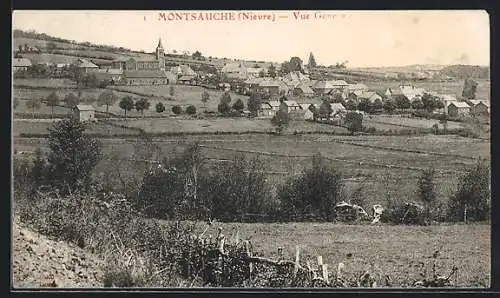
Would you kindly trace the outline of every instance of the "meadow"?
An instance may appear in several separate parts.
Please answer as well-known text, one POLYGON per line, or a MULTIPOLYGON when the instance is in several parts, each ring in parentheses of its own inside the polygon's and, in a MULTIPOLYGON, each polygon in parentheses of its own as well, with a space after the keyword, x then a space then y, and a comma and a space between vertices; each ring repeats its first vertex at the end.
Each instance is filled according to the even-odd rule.
MULTIPOLYGON (((381 130, 388 129, 397 129, 402 127, 415 128, 425 128, 430 129, 433 125, 437 124, 441 130, 443 125, 439 123, 439 120, 432 119, 412 118, 403 117, 399 116, 379 115, 372 115, 371 118, 367 117, 363 119, 363 125, 368 127, 372 126, 376 128, 381 130)), ((463 126, 460 122, 448 121, 447 126, 448 129, 457 129, 463 127, 463 126)))
MULTIPOLYGON (((322 256, 331 274, 335 274, 339 262, 344 263, 346 274, 360 274, 366 270, 382 281, 389 274, 391 287, 405 287, 412 286, 413 282, 422 279, 421 273, 426 272, 428 278, 432 278, 433 253, 439 250, 439 255, 436 259, 436 274, 448 276, 453 266, 458 266, 457 274, 451 279, 455 287, 490 287, 491 227, 487 224, 460 225, 444 224, 425 227, 419 226, 365 225, 353 225, 333 223, 218 223, 208 229, 206 235, 217 235, 217 226, 222 227, 223 234, 231 240, 237 230, 241 239, 251 238, 252 248, 266 257, 278 259, 278 247, 283 247, 283 257, 288 260, 295 260, 295 247, 299 245, 301 262, 309 261, 315 265, 317 256, 322 256)), ((206 224, 199 223, 199 234, 205 229, 206 224)))

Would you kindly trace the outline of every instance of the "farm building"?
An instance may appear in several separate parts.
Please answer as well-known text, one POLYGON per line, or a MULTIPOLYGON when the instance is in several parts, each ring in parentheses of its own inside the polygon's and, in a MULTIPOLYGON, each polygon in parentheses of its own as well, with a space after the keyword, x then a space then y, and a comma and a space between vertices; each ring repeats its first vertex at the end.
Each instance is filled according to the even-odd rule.
POLYGON ((266 80, 261 82, 259 86, 259 90, 262 92, 267 93, 271 96, 276 96, 280 94, 281 92, 285 92, 286 93, 288 91, 286 85, 282 82, 278 80, 266 80))
POLYGON ((73 109, 73 117, 77 120, 81 122, 91 121, 93 122, 98 120, 95 117, 95 109, 92 105, 88 105, 78 104, 80 105, 76 105, 73 109))
POLYGON ((115 84, 119 82, 123 79, 123 70, 119 69, 112 69, 106 68, 108 69, 98 69, 94 71, 95 74, 98 80, 108 80, 112 82, 112 84, 115 84))
POLYGON ((300 84, 294 87, 292 91, 292 94, 295 96, 301 96, 310 97, 314 96, 314 92, 310 87, 303 83, 300 83, 300 84))
POLYGON ((271 118, 276 114, 276 109, 275 111, 269 102, 264 102, 266 103, 261 103, 260 108, 258 112, 258 117, 271 118))
POLYGON ((451 103, 456 102, 458 102, 457 98, 451 95, 443 95, 439 97, 442 102, 443 102, 444 106, 444 113, 447 114, 448 114, 448 107, 451 103))
POLYGON ((401 85, 400 88, 401 92, 410 100, 412 100, 417 97, 421 97, 424 95, 425 91, 425 89, 421 88, 416 88, 415 86, 411 85, 401 85))
POLYGON ((32 64, 30 60, 26 58, 14 58, 12 62, 13 70, 16 71, 24 71, 28 69, 32 64))
POLYGON ((179 84, 183 84, 190 85, 195 83, 196 79, 196 77, 195 76, 185 75, 178 78, 177 81, 179 84))
POLYGON ((179 66, 175 66, 170 69, 170 72, 174 74, 179 78, 183 76, 193 76, 193 77, 197 75, 196 72, 187 65, 177 65, 179 66))
POLYGON ((280 109, 288 113, 292 111, 299 110, 301 110, 301 106, 294 100, 286 100, 281 102, 280 109))
MULTIPOLYGON (((367 99, 372 103, 373 103, 377 100, 382 100, 382 97, 378 94, 376 92, 370 91, 362 91, 361 93, 357 94, 357 98, 358 100, 363 99, 367 99)), ((359 92, 355 91, 354 94, 355 94, 359 92)))
POLYGON ((334 86, 328 81, 317 81, 312 87, 313 90, 315 94, 320 95, 328 94, 330 92, 334 89, 334 86))
POLYGON ((470 111, 470 107, 466 102, 462 102, 456 101, 458 102, 451 102, 448 106, 448 114, 450 117, 454 117, 465 116, 469 115, 470 111))
POLYGON ((100 68, 95 64, 88 60, 87 59, 79 58, 75 63, 75 64, 80 70, 81 71, 85 73, 91 72, 96 70, 100 68))
POLYGON ((175 75, 170 72, 158 70, 154 71, 153 69, 149 71, 125 71, 124 76, 126 80, 126 85, 165 85, 175 83, 177 80, 175 75))
POLYGON ((489 101, 475 100, 469 100, 471 108, 470 109, 470 113, 472 116, 479 117, 489 117, 490 111, 489 101))

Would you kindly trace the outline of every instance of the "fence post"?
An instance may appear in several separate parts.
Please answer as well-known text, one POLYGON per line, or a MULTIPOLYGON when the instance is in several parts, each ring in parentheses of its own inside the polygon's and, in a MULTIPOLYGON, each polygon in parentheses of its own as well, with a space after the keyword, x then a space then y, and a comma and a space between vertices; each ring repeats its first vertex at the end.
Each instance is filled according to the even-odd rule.
POLYGON ((298 273, 300 257, 300 248, 297 244, 296 246, 295 262, 294 265, 294 277, 296 277, 297 273, 298 273))
POLYGON ((324 281, 328 284, 329 283, 328 276, 328 264, 322 264, 322 273, 324 281))
MULTIPOLYGON (((246 240, 245 243, 245 247, 247 256, 250 257, 251 257, 250 244, 248 240, 246 240)), ((248 278, 249 281, 251 278, 252 271, 253 269, 253 265, 251 261, 249 259, 248 263, 249 267, 248 278)))

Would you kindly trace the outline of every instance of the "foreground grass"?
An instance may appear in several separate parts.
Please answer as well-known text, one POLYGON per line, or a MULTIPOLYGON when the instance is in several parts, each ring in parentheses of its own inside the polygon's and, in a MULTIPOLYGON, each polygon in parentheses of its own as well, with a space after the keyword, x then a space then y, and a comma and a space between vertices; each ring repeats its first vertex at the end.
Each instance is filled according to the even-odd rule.
MULTIPOLYGON (((253 247, 267 257, 277 257, 278 247, 283 247, 285 259, 293 260, 295 256, 295 246, 300 245, 302 260, 310 260, 314 265, 317 256, 321 255, 325 263, 329 264, 330 271, 334 272, 339 262, 344 262, 347 272, 358 272, 369 270, 378 276, 390 275, 392 287, 404 287, 421 278, 420 273, 427 270, 427 274, 432 275, 433 252, 440 251, 436 263, 436 272, 440 275, 448 275, 454 265, 458 267, 458 274, 453 280, 456 287, 490 287, 491 235, 491 228, 489 224, 459 225, 446 224, 424 227, 420 226, 356 225, 325 223, 274 223, 270 224, 230 223, 220 223, 206 232, 215 235, 217 226, 221 226, 225 235, 230 238, 237 230, 241 239, 251 238, 253 247)), ((200 224, 200 228, 205 226, 200 224)))

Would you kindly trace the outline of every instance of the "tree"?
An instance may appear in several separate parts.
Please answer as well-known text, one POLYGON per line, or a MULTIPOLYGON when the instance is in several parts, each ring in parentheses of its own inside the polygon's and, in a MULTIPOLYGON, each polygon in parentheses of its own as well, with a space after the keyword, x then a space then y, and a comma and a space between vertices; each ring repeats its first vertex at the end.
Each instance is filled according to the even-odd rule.
POLYGON ((230 95, 229 92, 225 92, 221 95, 220 102, 220 103, 224 103, 228 105, 230 104, 232 100, 230 95))
POLYGON ((357 104, 352 100, 348 100, 350 101, 347 101, 345 106, 347 110, 356 110, 357 108, 357 104))
POLYGON ((186 113, 190 115, 192 115, 196 114, 196 110, 195 106, 191 105, 186 108, 186 113))
POLYGON ((279 134, 281 134, 285 127, 288 126, 289 122, 289 116, 287 112, 281 110, 277 111, 276 115, 272 117, 271 122, 271 124, 275 126, 276 132, 279 134))
POLYGON ((298 57, 292 57, 290 60, 289 67, 290 65, 290 71, 298 71, 303 72, 303 61, 298 57))
POLYGON ((416 99, 411 102, 411 107, 416 110, 419 110, 424 108, 424 106, 421 100, 420 99, 416 99))
POLYGON ((202 56, 201 52, 197 51, 195 51, 192 55, 193 60, 201 60, 203 56, 202 56))
POLYGON ((150 104, 147 98, 141 98, 135 102, 135 106, 136 110, 141 112, 141 115, 144 119, 144 110, 148 110, 150 106, 150 104))
POLYGON ((371 112, 371 104, 368 98, 362 98, 359 103, 358 105, 358 109, 365 112, 371 112))
POLYGON ((226 115, 228 112, 229 114, 230 108, 228 104, 224 102, 221 102, 218 106, 218 112, 224 115, 226 115))
POLYGON ((326 161, 320 154, 313 155, 312 166, 307 169, 299 176, 291 179, 278 189, 278 195, 284 215, 289 220, 299 220, 305 215, 313 214, 326 221, 330 221, 334 219, 334 207, 339 200, 343 189, 342 177, 341 173, 326 163, 326 161))
POLYGON ((247 105, 248 110, 255 116, 257 115, 260 108, 261 101, 261 97, 257 93, 253 92, 255 93, 250 94, 247 105))
POLYGON ((87 187, 90 181, 92 171, 102 157, 101 144, 98 140, 92 138, 85 134, 85 124, 71 118, 56 122, 49 130, 49 144, 50 152, 48 156, 48 160, 50 171, 49 175, 52 184, 65 190, 72 190, 87 187))
POLYGON ((480 221, 488 219, 491 201, 490 166, 484 161, 480 160, 473 166, 466 171, 463 176, 459 178, 458 188, 455 194, 449 199, 449 217, 455 221, 480 221))
POLYGON ((158 102, 155 107, 156 108, 156 112, 159 113, 163 113, 165 111, 165 107, 163 103, 162 102, 158 102))
POLYGON ((436 102, 435 98, 431 95, 426 93, 422 96, 422 100, 423 108, 429 112, 432 112, 436 107, 436 102))
POLYGON ((109 108, 109 106, 115 104, 118 99, 118 96, 111 90, 106 90, 99 95, 98 100, 98 105, 103 106, 101 105, 106 105, 106 114, 108 114, 109 108))
POLYGON ((32 109, 32 115, 34 119, 35 117, 35 110, 38 110, 41 106, 41 99, 37 98, 32 98, 27 101, 26 106, 31 109, 32 109))
POLYGON ((476 81, 469 77, 464 80, 464 85, 462 93, 462 97, 466 98, 467 99, 475 99, 475 95, 478 84, 476 81))
POLYGON ((292 70, 290 63, 291 62, 286 61, 283 63, 282 64, 280 68, 280 71, 281 75, 285 75, 291 72, 292 70))
POLYGON ((424 170, 418 181, 418 196, 424 204, 425 208, 425 215, 427 219, 430 219, 430 211, 434 204, 436 200, 436 195, 434 181, 434 177, 435 173, 434 169, 430 168, 425 170, 424 170))
POLYGON ((362 123, 363 117, 360 113, 354 112, 348 112, 346 115, 345 119, 345 123, 347 127, 347 128, 351 134, 355 134, 354 133, 362 130, 362 123))
POLYGON ((64 100, 65 102, 65 106, 71 109, 72 109, 79 103, 80 99, 73 93, 69 93, 65 96, 64 100))
POLYGON ((261 70, 259 73, 259 77, 261 77, 262 78, 266 76, 266 74, 264 70, 261 70))
POLYGON ((54 91, 49 94, 46 99, 46 105, 51 107, 51 118, 53 118, 54 107, 58 105, 60 100, 56 92, 54 91))
POLYGON ((378 98, 372 103, 372 105, 371 109, 374 111, 378 111, 383 109, 383 105, 382 101, 378 98))
POLYGON ((243 102, 239 97, 235 102, 232 107, 233 109, 239 112, 242 112, 244 109, 244 104, 243 102))
POLYGON ((317 66, 315 58, 313 55, 312 51, 309 56, 308 67, 311 68, 315 68, 317 66))
POLYGON ((120 108, 124 110, 124 111, 125 121, 126 119, 127 111, 131 111, 134 107, 134 103, 133 99, 129 96, 124 96, 126 97, 123 97, 119 104, 120 108))
POLYGON ((170 85, 169 90, 169 94, 170 96, 174 96, 175 92, 175 90, 174 86, 170 85))
POLYGON ((386 112, 391 113, 396 109, 396 105, 394 101, 389 99, 383 102, 383 108, 386 112))
POLYGON ((276 67, 272 64, 271 64, 268 69, 268 73, 271 78, 275 78, 277 74, 276 73, 276 67))
POLYGON ((172 112, 176 115, 178 115, 182 113, 182 107, 178 105, 176 105, 172 107, 172 112))
POLYGON ((319 108, 318 115, 321 118, 326 118, 328 121, 330 118, 331 113, 332 115, 332 109, 330 103, 327 102, 329 101, 323 101, 319 108))
POLYGON ((210 98, 210 94, 205 90, 202 94, 201 96, 201 100, 204 106, 205 111, 206 109, 206 105, 210 98))
POLYGON ((396 107, 402 110, 409 109, 411 105, 410 101, 406 96, 402 95, 396 95, 395 97, 395 101, 396 107))

